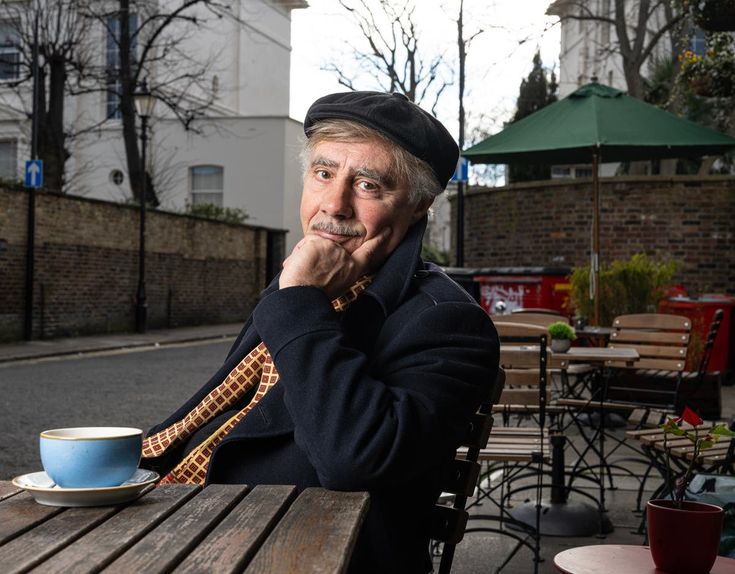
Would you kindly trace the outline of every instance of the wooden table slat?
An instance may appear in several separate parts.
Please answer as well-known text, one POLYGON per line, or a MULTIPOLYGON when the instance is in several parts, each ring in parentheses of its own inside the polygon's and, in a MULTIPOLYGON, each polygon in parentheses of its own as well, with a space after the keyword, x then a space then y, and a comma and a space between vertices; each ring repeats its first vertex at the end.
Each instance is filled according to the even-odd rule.
POLYGON ((0 481, 0 501, 10 497, 23 491, 17 487, 10 482, 0 481))
POLYGON ((63 509, 56 507, 43 506, 36 503, 30 495, 24 492, 6 499, 0 502, 0 546, 27 530, 46 520, 56 514, 60 513, 63 509))
POLYGON ((255 487, 176 569, 176 573, 196 573, 219 574, 241 572, 255 554, 296 497, 297 490, 294 486, 260 486, 255 487))
POLYGON ((199 491, 200 487, 192 485, 167 485, 153 490, 131 505, 125 508, 95 529, 85 535, 74 543, 35 568, 32 574, 63 574, 71 572, 78 574, 97 572, 114 560, 175 511, 199 491))
POLYGON ((303 491, 266 541, 246 570, 246 574, 290 574, 294 572, 318 572, 322 574, 337 574, 345 571, 350 553, 369 505, 369 494, 361 492, 335 492, 319 488, 310 488, 303 491), (313 569, 306 569, 305 565, 312 565, 313 569))
MULTIPOLYGON (((7 574, 18 572, 24 572, 47 559, 55 553, 72 543, 81 536, 119 511, 119 507, 109 507, 79 508, 70 508, 58 513, 39 525, 15 538, 0 548, 0 572, 7 574), (29 547, 34 550, 29 553, 29 547)), ((37 505, 32 499, 28 504, 37 505)))
POLYGON ((247 493, 248 487, 244 485, 222 485, 216 484, 209 486, 201 491, 186 504, 119 557, 103 571, 107 573, 120 573, 143 572, 150 574, 169 572, 212 530, 247 493))

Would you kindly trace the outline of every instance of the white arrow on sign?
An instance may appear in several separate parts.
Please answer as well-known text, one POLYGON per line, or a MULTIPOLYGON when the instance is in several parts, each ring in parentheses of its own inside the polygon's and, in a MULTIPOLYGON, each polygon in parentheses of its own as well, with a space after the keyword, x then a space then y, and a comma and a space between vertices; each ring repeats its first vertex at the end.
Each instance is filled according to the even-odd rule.
POLYGON ((35 187, 37 185, 37 181, 39 174, 41 170, 40 166, 36 163, 32 163, 28 168, 28 172, 30 173, 31 177, 31 186, 35 187))

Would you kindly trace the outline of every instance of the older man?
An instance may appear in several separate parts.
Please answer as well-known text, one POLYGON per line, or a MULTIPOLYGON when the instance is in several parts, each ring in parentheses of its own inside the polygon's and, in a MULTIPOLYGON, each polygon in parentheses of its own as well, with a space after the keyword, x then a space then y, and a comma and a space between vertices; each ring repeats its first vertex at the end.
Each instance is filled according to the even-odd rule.
POLYGON ((353 92, 326 96, 314 102, 305 119, 304 181, 300 213, 304 236, 284 263, 280 276, 266 289, 222 367, 202 389, 167 420, 151 430, 143 448, 150 465, 165 473, 164 482, 282 484, 371 491, 371 506, 351 562, 350 572, 429 572, 427 518, 439 492, 438 482, 443 466, 450 461, 470 417, 497 375, 498 340, 490 319, 474 301, 435 266, 421 262, 420 253, 428 208, 450 180, 459 152, 449 133, 436 119, 399 94, 353 92))

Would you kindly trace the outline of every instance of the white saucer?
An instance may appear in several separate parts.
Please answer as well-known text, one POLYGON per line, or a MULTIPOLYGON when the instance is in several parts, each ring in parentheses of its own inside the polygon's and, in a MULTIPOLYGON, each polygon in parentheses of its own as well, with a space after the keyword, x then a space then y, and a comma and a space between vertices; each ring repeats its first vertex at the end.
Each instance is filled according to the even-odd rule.
POLYGON ((44 471, 18 476, 11 481, 14 485, 29 492, 37 503, 50 506, 75 507, 102 506, 124 503, 135 499, 151 484, 157 481, 159 477, 157 473, 143 469, 138 469, 129 480, 118 486, 112 487, 90 488, 63 488, 56 485, 44 471))

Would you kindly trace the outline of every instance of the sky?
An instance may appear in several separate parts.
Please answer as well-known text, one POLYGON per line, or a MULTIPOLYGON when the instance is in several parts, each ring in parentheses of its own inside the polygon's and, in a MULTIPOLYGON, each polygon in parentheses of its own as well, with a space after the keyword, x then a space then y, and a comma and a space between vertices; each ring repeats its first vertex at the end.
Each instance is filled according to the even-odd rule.
MULTIPOLYGON (((482 28, 485 30, 472 41, 467 54, 466 69, 465 108, 467 112, 467 143, 471 142, 473 128, 480 128, 488 135, 498 132, 514 112, 521 80, 530 72, 535 51, 540 49, 544 67, 558 69, 560 42, 559 27, 554 18, 544 15, 551 0, 464 0, 464 20, 465 38, 482 28)), ((348 70, 354 66, 353 50, 349 45, 365 46, 362 35, 337 0, 308 0, 310 8, 292 11, 291 99, 290 104, 291 116, 301 122, 310 104, 320 96, 347 89, 337 83, 335 74, 320 69, 329 62, 336 62, 348 70)), ((458 137, 457 48, 456 40, 458 0, 415 0, 420 51, 429 55, 442 54, 448 64, 443 74, 455 83, 442 93, 436 114, 454 136, 458 137)), ((365 77, 358 85, 357 89, 379 89, 365 77)), ((377 0, 367 0, 372 4, 377 0)))

